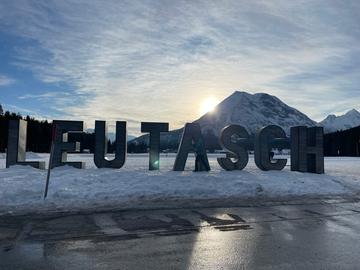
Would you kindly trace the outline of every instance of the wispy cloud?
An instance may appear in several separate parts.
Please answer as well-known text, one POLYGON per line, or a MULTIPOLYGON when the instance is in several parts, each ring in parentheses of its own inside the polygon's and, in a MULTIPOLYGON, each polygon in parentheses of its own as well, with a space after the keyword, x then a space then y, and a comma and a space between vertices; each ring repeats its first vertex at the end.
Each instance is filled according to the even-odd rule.
POLYGON ((341 111, 353 107, 359 108, 360 100, 359 80, 360 60, 358 45, 360 41, 360 1, 354 1, 244 1, 105 1, 19 1, 3 1, 0 5, 0 30, 34 41, 36 45, 17 48, 15 64, 31 70, 40 80, 50 83, 64 82, 75 88, 76 103, 63 103, 68 113, 72 116, 92 123, 94 119, 101 118, 110 120, 132 119, 131 130, 138 131, 138 121, 169 121, 173 128, 187 121, 191 121, 200 115, 198 108, 202 99, 209 95, 222 99, 237 89, 267 92, 278 96, 286 102, 319 120, 332 110, 341 111))
POLYGON ((64 97, 68 97, 72 95, 69 93, 50 92, 49 92, 45 92, 41 94, 27 94, 19 96, 18 95, 18 99, 22 99, 22 100, 26 99, 30 99, 45 100, 55 98, 64 97))
POLYGON ((1 75, 0 76, 0 87, 3 86, 11 85, 11 84, 15 83, 15 80, 7 76, 1 75))

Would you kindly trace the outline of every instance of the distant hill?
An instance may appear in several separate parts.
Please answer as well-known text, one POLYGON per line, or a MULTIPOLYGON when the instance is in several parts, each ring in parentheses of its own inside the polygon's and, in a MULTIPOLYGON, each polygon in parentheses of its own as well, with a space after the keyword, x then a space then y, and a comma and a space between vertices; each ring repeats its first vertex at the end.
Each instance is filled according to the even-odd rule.
MULTIPOLYGON (((112 142, 114 142, 116 138, 116 133, 114 132, 108 132, 107 135, 108 139, 112 142)), ((127 134, 127 140, 128 142, 136 138, 136 136, 131 135, 127 134)), ((94 128, 89 128, 85 130, 87 133, 93 133, 95 132, 94 128)))
MULTIPOLYGON (((112 132, 108 132, 108 139, 112 142, 114 142, 116 138, 116 133, 112 132)), ((137 137, 132 135, 127 134, 127 140, 128 142, 131 141, 137 137)))
POLYGON ((324 127, 325 132, 328 133, 337 131, 342 130, 346 130, 355 127, 360 126, 360 112, 355 109, 352 109, 343 115, 337 116, 333 114, 330 115, 326 117, 323 121, 319 122, 319 125, 324 127))

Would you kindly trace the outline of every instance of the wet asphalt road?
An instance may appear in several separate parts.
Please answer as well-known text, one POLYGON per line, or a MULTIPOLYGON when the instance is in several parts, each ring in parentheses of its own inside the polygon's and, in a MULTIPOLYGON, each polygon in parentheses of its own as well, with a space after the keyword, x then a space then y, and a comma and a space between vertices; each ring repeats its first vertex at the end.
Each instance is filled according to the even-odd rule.
POLYGON ((307 269, 360 269, 360 201, 352 199, 338 199, 296 204, 282 204, 251 207, 223 208, 203 208, 197 209, 128 211, 41 217, 36 215, 19 217, 0 217, 0 269, 129 269, 307 269))

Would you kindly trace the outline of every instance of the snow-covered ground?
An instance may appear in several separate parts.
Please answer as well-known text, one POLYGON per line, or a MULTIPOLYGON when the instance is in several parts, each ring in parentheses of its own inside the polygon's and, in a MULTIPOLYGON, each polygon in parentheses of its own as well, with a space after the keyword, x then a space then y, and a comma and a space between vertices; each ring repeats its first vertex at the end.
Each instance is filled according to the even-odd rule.
MULTIPOLYGON (((120 169, 97 169, 94 165, 91 154, 70 155, 69 160, 86 161, 87 165, 86 169, 81 170, 66 166, 52 170, 48 199, 43 200, 42 196, 45 184, 46 172, 26 166, 15 166, 5 170, 5 156, 0 153, 0 214, 10 213, 21 214, 31 212, 73 211, 82 210, 119 209, 179 206, 206 205, 210 202, 220 205, 224 202, 230 202, 234 204, 248 200, 256 201, 292 199, 297 198, 317 198, 325 196, 344 195, 356 195, 360 190, 360 158, 325 158, 326 174, 322 175, 305 173, 291 172, 288 165, 283 171, 271 171, 265 172, 258 169, 251 158, 247 167, 242 171, 223 171, 216 161, 217 155, 208 155, 212 171, 193 173, 194 156, 189 157, 185 172, 172 172, 175 154, 161 155, 159 171, 148 171, 148 155, 129 155, 124 167, 120 169)), ((29 153, 27 157, 30 160, 47 160, 49 155, 29 153)))

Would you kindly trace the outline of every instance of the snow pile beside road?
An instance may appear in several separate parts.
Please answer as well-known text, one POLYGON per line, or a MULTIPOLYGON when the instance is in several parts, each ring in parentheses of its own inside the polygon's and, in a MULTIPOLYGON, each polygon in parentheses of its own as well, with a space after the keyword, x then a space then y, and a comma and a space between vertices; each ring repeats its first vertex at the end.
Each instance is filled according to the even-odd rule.
MULTIPOLYGON (((124 167, 120 170, 108 169, 96 169, 92 161, 92 155, 71 155, 70 160, 79 160, 87 162, 87 169, 81 170, 69 167, 56 168, 52 172, 48 198, 44 201, 42 197, 46 176, 46 172, 26 166, 15 166, 9 169, 5 169, 5 160, 0 158, 0 213, 13 212, 18 213, 52 211, 71 211, 110 208, 138 208, 178 206, 197 204, 204 205, 209 201, 221 203, 226 201, 237 202, 248 200, 258 200, 295 198, 301 196, 314 197, 336 195, 352 195, 360 191, 360 174, 357 170, 360 166, 360 158, 326 158, 326 175, 291 172, 287 166, 283 171, 274 171, 262 172, 255 165, 251 158, 248 165, 243 171, 234 171, 230 172, 222 170, 217 163, 215 155, 209 155, 209 159, 212 170, 208 173, 204 172, 195 173, 191 171, 195 160, 191 156, 187 163, 187 171, 181 172, 171 171, 175 155, 161 156, 161 171, 147 171, 148 155, 130 155, 124 167)), ((37 154, 43 160, 47 160, 47 155, 37 154)))

